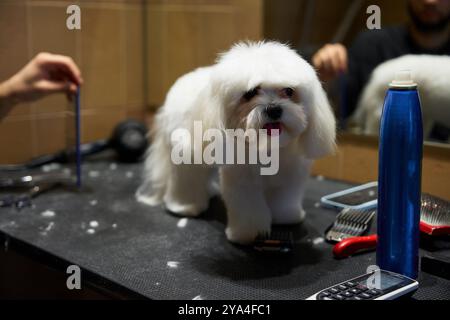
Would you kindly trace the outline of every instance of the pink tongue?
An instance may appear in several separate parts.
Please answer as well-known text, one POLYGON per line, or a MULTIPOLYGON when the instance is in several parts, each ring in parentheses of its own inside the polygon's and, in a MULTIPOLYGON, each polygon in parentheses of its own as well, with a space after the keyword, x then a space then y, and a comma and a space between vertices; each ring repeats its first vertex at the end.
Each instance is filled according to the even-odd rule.
POLYGON ((269 136, 276 135, 277 133, 274 131, 272 130, 278 130, 278 136, 280 133, 281 135, 282 128, 280 123, 279 122, 275 122, 273 123, 268 123, 264 125, 263 129, 266 129, 269 136))

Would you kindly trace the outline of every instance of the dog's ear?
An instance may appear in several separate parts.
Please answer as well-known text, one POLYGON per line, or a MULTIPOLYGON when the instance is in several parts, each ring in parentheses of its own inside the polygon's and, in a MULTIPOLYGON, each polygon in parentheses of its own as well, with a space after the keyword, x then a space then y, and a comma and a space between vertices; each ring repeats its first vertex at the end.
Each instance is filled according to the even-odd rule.
POLYGON ((336 123, 335 118, 326 95, 319 81, 316 78, 309 93, 308 109, 308 125, 306 130, 300 138, 301 146, 306 157, 312 159, 316 159, 334 152, 336 147, 335 143, 336 133, 336 123))

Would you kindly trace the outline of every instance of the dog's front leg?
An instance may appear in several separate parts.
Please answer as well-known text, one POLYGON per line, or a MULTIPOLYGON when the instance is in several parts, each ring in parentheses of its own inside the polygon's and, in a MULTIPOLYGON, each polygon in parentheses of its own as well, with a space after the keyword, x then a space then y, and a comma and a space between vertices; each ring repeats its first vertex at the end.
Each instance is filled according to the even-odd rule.
POLYGON ((271 187, 266 191, 267 197, 267 201, 272 213, 272 224, 292 224, 301 223, 305 217, 305 212, 302 207, 303 197, 305 190, 307 181, 309 177, 309 172, 313 161, 304 158, 296 159, 294 158, 290 161, 284 162, 279 172, 276 176, 268 177, 271 187))
POLYGON ((271 215, 270 210, 264 198, 263 190, 260 176, 255 172, 254 168, 244 165, 237 165, 235 166, 224 166, 220 171, 222 195, 227 209, 227 213, 228 221, 226 230, 226 234, 229 241, 241 244, 248 244, 254 241, 258 234, 265 234, 270 233, 271 225, 271 215))

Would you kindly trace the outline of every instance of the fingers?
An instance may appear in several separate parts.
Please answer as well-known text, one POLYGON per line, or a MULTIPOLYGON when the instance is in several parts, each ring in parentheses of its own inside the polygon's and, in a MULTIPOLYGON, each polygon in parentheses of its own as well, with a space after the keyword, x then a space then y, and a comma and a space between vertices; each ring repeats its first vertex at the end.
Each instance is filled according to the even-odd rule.
POLYGON ((40 53, 26 65, 9 80, 12 94, 17 102, 28 101, 34 101, 49 94, 62 92, 69 96, 74 95, 79 87, 83 82, 80 70, 73 60, 69 57, 47 53, 40 53))
POLYGON ((68 97, 73 95, 76 94, 77 90, 77 85, 69 81, 55 81, 43 80, 36 84, 37 89, 45 95, 49 94, 58 93, 65 93, 68 97))
POLYGON ((316 53, 313 57, 312 61, 314 66, 318 71, 320 78, 325 81, 330 80, 336 78, 340 74, 347 71, 347 51, 345 47, 341 44, 327 44, 316 53))
POLYGON ((58 80, 63 79, 67 79, 71 81, 75 84, 79 86, 83 83, 83 81, 80 70, 73 60, 72 58, 66 56, 47 53, 40 53, 36 58, 38 62, 40 68, 44 69, 44 71, 47 71, 49 75, 57 74, 59 78, 58 80))
POLYGON ((83 81, 80 70, 73 60, 72 58, 66 56, 47 53, 42 53, 37 56, 39 66, 47 75, 46 79, 40 82, 38 86, 44 95, 56 93, 65 93, 69 101, 72 101, 77 91, 77 87, 81 85, 83 81))
POLYGON ((337 54, 340 64, 341 73, 342 72, 347 72, 348 68, 348 61, 347 50, 343 45, 339 45, 338 48, 338 52, 337 50, 338 56, 337 54))

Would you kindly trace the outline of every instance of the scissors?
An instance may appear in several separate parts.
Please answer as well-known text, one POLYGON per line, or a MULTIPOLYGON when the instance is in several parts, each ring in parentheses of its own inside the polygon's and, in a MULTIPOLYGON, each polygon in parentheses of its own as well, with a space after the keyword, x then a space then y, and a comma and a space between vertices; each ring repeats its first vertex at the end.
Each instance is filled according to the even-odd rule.
POLYGON ((20 210, 25 207, 31 206, 32 203, 32 199, 45 192, 60 186, 66 182, 71 182, 73 179, 69 172, 63 172, 59 173, 32 175, 27 175, 16 178, 8 178, 0 179, 0 189, 23 188, 28 188, 27 192, 16 195, 7 195, 0 199, 0 207, 15 207, 20 210))

